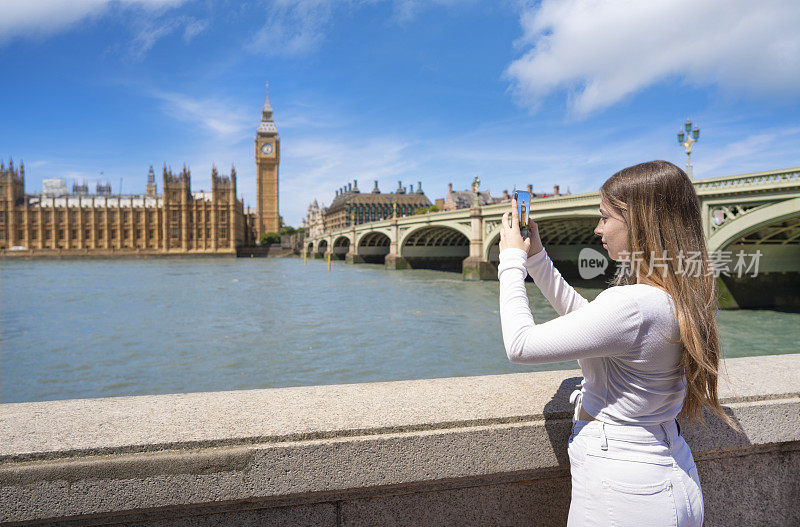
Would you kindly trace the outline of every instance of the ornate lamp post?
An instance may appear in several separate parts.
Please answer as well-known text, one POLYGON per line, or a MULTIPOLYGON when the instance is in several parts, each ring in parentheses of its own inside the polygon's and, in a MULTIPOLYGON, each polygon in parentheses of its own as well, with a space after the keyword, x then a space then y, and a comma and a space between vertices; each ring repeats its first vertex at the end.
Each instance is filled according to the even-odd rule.
POLYGON ((692 127, 692 123, 688 118, 685 123, 685 131, 679 131, 677 135, 678 139, 678 143, 684 147, 687 157, 686 172, 690 179, 693 179, 693 167, 691 163, 691 157, 690 159, 693 144, 698 141, 700 132, 699 127, 696 126, 692 127))

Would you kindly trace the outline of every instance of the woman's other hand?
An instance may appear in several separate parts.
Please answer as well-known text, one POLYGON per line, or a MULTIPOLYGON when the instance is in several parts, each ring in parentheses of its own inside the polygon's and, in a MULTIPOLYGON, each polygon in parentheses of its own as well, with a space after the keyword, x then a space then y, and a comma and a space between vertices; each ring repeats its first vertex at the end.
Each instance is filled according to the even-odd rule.
POLYGON ((503 214, 501 227, 499 248, 501 253, 504 249, 512 248, 517 248, 529 253, 531 244, 530 239, 523 239, 520 233, 516 200, 512 198, 511 203, 511 211, 503 214))
POLYGON ((538 229, 538 224, 532 220, 529 216, 528 229, 528 239, 525 241, 529 241, 529 247, 527 251, 528 258, 542 251, 543 247, 538 229))

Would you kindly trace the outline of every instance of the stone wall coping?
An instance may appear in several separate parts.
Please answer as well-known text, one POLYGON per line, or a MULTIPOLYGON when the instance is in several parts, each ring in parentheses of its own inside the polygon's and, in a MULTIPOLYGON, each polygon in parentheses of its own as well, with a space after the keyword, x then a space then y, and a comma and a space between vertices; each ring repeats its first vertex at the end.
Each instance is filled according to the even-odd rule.
MULTIPOLYGON (((216 392, 99 398, 0 404, 0 463, 65 458, 103 454, 118 454, 316 440, 495 425, 568 418, 572 410, 567 398, 579 381, 580 370, 563 370, 496 375, 216 392)), ((800 397, 800 353, 729 359, 723 362, 720 395, 724 405, 764 400, 790 399, 800 397)))

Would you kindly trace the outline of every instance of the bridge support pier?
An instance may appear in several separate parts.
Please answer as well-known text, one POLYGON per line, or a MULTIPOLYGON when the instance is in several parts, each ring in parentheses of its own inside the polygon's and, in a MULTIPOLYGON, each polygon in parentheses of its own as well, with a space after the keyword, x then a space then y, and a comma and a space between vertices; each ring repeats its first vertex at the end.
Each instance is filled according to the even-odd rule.
POLYGON ((365 263, 365 262, 364 258, 360 255, 351 251, 352 252, 348 252, 345 256, 345 260, 347 263, 354 264, 358 264, 365 263))
POLYGON ((462 263, 462 279, 470 281, 491 280, 497 278, 497 270, 495 266, 483 257, 483 209, 479 206, 473 206, 470 210, 471 231, 469 255, 462 263))
POLYGON ((462 276, 463 280, 471 281, 492 280, 497 280, 497 267, 492 263, 480 257, 471 256, 462 261, 462 276))
POLYGON ((388 253, 385 258, 385 269, 389 270, 393 270, 406 269, 410 268, 408 260, 402 256, 398 256, 392 253, 388 253))

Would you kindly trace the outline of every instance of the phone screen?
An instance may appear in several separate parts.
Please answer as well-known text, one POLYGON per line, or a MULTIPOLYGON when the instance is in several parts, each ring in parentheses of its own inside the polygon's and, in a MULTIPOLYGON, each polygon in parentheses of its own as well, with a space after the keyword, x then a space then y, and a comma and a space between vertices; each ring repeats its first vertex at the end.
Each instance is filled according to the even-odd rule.
POLYGON ((531 195, 528 191, 515 191, 514 194, 516 201, 520 230, 523 236, 527 233, 530 209, 531 195))

